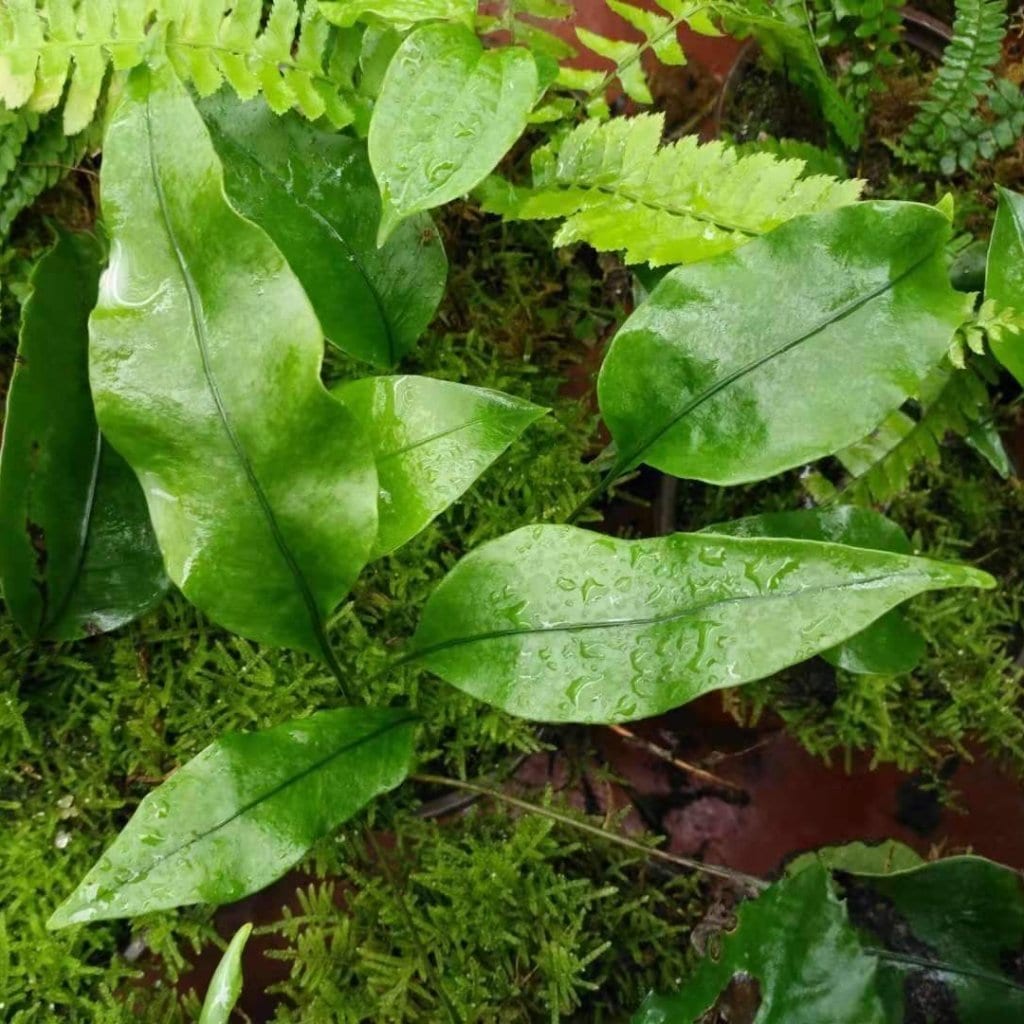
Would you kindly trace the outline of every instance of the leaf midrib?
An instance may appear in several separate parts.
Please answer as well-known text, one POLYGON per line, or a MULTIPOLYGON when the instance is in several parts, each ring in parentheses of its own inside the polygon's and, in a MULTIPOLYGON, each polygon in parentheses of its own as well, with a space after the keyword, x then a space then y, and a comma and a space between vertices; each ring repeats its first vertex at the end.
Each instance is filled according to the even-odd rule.
POLYGON ((334 657, 326 638, 322 618, 313 592, 287 542, 272 506, 260 482, 231 420, 212 369, 205 325, 201 317, 202 301, 173 227, 160 175, 154 140, 151 97, 147 96, 145 110, 149 161, 151 178, 157 198, 161 217, 187 296, 193 336, 196 342, 205 379, 222 425, 268 527, 275 544, 295 582, 307 611, 314 637, 329 665, 334 665, 334 657))
POLYGON ((612 470, 616 475, 641 461, 648 450, 677 425, 684 418, 728 387, 780 356, 816 336, 833 324, 844 319, 893 289, 931 259, 936 252, 932 249, 895 277, 891 277, 862 296, 849 302, 817 323, 804 333, 784 342, 768 352, 749 361, 718 380, 691 398, 660 427, 639 444, 621 455, 612 470))
POLYGON ((324 768, 336 759, 361 747, 394 730, 418 721, 416 716, 410 714, 385 724, 355 740, 349 741, 295 774, 285 779, 243 804, 228 816, 205 829, 191 835, 185 840, 169 850, 161 853, 154 853, 149 863, 135 872, 130 878, 119 884, 119 889, 123 890, 145 878, 162 863, 220 831, 256 807, 266 802, 324 768))
POLYGON ((826 594, 850 588, 865 587, 894 579, 917 577, 930 581, 931 577, 911 570, 902 570, 835 584, 764 594, 730 597, 691 606, 676 612, 617 620, 603 620, 595 622, 561 623, 548 626, 520 627, 491 631, 464 637, 454 637, 426 647, 415 649, 398 660, 402 662, 417 660, 448 649, 503 638, 544 634, 585 632, 594 630, 639 627, 650 625, 658 625, 683 619, 720 607, 748 601, 760 601, 767 602, 819 594, 826 594))

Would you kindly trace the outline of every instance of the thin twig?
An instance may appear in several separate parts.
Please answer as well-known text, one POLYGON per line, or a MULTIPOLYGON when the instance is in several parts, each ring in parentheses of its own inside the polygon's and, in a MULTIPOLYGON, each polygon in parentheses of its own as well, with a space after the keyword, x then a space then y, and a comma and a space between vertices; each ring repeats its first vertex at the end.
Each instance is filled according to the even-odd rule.
POLYGON ((519 799, 501 791, 489 789, 470 782, 428 774, 418 774, 409 777, 415 781, 422 783, 462 789, 508 804, 530 813, 545 817, 569 828, 573 828, 621 846, 648 857, 685 869, 717 876, 759 892, 767 888, 769 883, 757 877, 719 865, 710 864, 670 853, 655 847, 648 846, 624 835, 600 828, 548 807, 519 799))
POLYGON ((608 725, 609 729, 632 744, 640 747, 652 755, 672 765, 680 770, 703 779, 716 785, 739 791, 743 790, 742 786, 716 775, 709 771, 678 758, 670 751, 640 736, 621 725, 608 725))

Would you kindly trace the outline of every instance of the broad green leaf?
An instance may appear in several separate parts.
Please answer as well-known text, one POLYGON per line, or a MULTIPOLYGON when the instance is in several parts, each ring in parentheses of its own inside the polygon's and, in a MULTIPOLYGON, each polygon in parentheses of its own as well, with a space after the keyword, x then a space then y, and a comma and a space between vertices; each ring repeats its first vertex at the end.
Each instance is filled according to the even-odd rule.
POLYGON ((815 863, 769 887, 758 899, 741 905, 735 929, 723 937, 718 957, 705 957, 684 989, 675 995, 647 997, 633 1024, 693 1024, 716 1006, 725 1012, 709 1019, 746 1021, 750 1024, 887 1024, 888 1020, 878 993, 878 961, 864 950, 824 866, 815 863))
POLYGON ((471 0, 332 0, 318 4, 320 11, 329 22, 342 27, 349 27, 360 21, 365 21, 389 24, 402 31, 407 31, 419 22, 434 21, 446 21, 459 22, 472 30, 477 4, 471 0))
POLYGON ((232 1010, 241 994, 243 982, 241 959, 244 948, 252 929, 252 923, 246 923, 236 932, 218 965, 211 980, 201 1011, 198 1024, 228 1024, 232 1010))
MULTIPOLYGON (((822 541, 902 554, 912 554, 910 541, 898 525, 874 510, 852 506, 835 506, 830 508, 764 514, 710 526, 704 532, 747 537, 777 537, 822 541)), ((900 611, 894 610, 884 615, 866 629, 834 648, 821 652, 821 656, 834 665, 854 673, 892 675, 912 671, 926 650, 923 638, 908 625, 900 611)))
POLYGON ((942 357, 969 308, 970 298, 951 289, 947 277, 943 250, 951 229, 945 215, 929 206, 897 202, 867 202, 795 219, 741 248, 708 261, 672 270, 620 329, 602 366, 598 387, 601 410, 619 450, 616 469, 623 471, 643 462, 677 476, 726 485, 761 479, 833 452, 864 437, 911 394, 942 357))
POLYGON ((949 1020, 990 1024, 1017 1024, 1024 1019, 1024 987, 1019 964, 1024 942, 1024 882, 1019 872, 979 857, 959 856, 893 872, 866 873, 858 869, 853 877, 839 875, 852 922, 860 928, 866 946, 877 950, 881 962, 880 989, 892 1022, 906 1021, 907 994, 927 988, 930 1006, 942 1008, 949 1020))
POLYGON ((38 263, 31 277, 32 294, 24 306, 18 358, 9 390, 0 461, 0 568, 5 604, 20 628, 35 638, 70 640, 117 628, 155 605, 168 586, 139 482, 122 458, 101 438, 92 406, 88 374, 88 318, 96 298, 101 256, 99 243, 89 235, 64 235, 38 263))
POLYGON ((890 841, 875 847, 856 843, 805 854, 790 864, 783 879, 740 910, 736 929, 723 937, 720 957, 705 959, 683 991, 674 995, 648 997, 633 1024, 693 1024, 707 1008, 745 1012, 736 1018, 758 1024, 811 1021, 841 1024, 875 1020, 891 1024, 914 1020, 971 1024, 1015 1024, 1024 1015, 1024 986, 1020 978, 1019 959, 1024 937, 1024 889, 1020 873, 979 857, 965 856, 927 863, 904 845, 890 841))
POLYGON ((375 453, 380 488, 379 533, 374 553, 385 555, 407 542, 464 493, 523 431, 547 411, 543 408, 501 392, 418 376, 376 377, 343 383, 333 391, 368 429, 375 453))
POLYGON ((225 735, 210 745, 144 798, 123 831, 48 922, 49 929, 94 920, 129 916, 200 902, 216 904, 233 902, 266 886, 287 872, 318 841, 376 797, 402 783, 410 768, 416 719, 405 710, 361 708, 329 710, 258 732, 225 735))
POLYGON ((275 115, 261 99, 244 104, 227 90, 199 103, 201 111, 223 164, 228 195, 236 209, 268 231, 306 290, 328 339, 351 356, 388 368, 412 348, 433 317, 444 291, 448 263, 437 231, 427 213, 406 220, 379 250, 376 245, 376 228, 380 215, 380 200, 362 141, 321 130, 297 114, 275 115))
POLYGON ((526 48, 506 47, 485 50, 474 34, 463 25, 439 23, 420 26, 405 39, 389 65, 369 129, 369 157, 382 196, 383 212, 377 242, 382 245, 402 219, 445 203, 467 193, 490 173, 523 131, 537 94, 537 66, 526 48))
POLYGON ((755 680, 812 656, 857 633, 899 603, 923 591, 948 587, 995 585, 989 575, 969 567, 815 541, 729 537, 715 534, 683 534, 633 541, 618 540, 569 526, 544 525, 523 528, 474 550, 453 568, 427 602, 407 660, 416 659, 457 688, 513 714, 544 721, 615 722, 649 717, 685 703, 706 692, 755 680))
POLYGON ((322 618, 342 598, 366 560, 376 535, 376 471, 363 428, 320 383, 323 335, 302 286, 266 233, 236 213, 225 198, 220 165, 202 119, 170 68, 134 72, 110 121, 105 142, 102 199, 113 248, 91 324, 90 375, 100 428, 140 476, 169 574, 185 595, 219 624, 253 639, 328 654, 322 618))
MULTIPOLYGON (((998 207, 988 252, 985 280, 985 298, 995 300, 1000 307, 1009 307, 1024 312, 1024 196, 1000 187, 998 207)), ((1007 334, 998 339, 990 339, 992 352, 1019 382, 1024 383, 1024 334, 1007 334)))

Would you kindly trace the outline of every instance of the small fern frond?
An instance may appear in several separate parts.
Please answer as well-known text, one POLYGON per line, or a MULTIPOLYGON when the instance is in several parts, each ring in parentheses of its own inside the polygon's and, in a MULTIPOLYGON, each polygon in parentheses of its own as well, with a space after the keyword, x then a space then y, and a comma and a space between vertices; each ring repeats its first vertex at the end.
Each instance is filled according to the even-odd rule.
POLYGON ((733 144, 738 155, 745 156, 757 153, 768 153, 780 159, 797 159, 805 162, 804 175, 821 174, 844 178, 848 172, 846 161, 838 154, 802 140, 762 136, 755 140, 733 144))
POLYGON ((970 136, 981 99, 991 81, 994 67, 1000 59, 1007 18, 1006 0, 957 0, 952 42, 947 45, 940 67, 927 96, 921 103, 917 114, 902 136, 898 150, 900 157, 923 168, 931 169, 940 166, 949 173, 955 170, 962 141, 970 136))
POLYGON ((341 40, 310 0, 302 8, 296 0, 275 0, 265 18, 263 0, 77 0, 44 0, 38 8, 35 0, 8 0, 0 10, 0 98, 9 110, 24 106, 41 113, 54 109, 64 98, 64 130, 68 135, 81 131, 92 121, 108 69, 125 70, 137 66, 162 47, 178 72, 204 95, 216 90, 225 80, 245 99, 262 92, 277 113, 296 107, 311 119, 325 115, 338 127, 351 123, 355 115, 347 99, 352 83, 333 75, 333 49, 341 40))
POLYGON ((1010 306, 1001 306, 993 299, 986 299, 970 319, 958 330, 950 349, 949 357, 954 366, 964 368, 966 361, 966 354, 968 350, 980 356, 985 354, 988 345, 992 342, 1000 343, 1012 335, 1024 337, 1024 315, 1010 306))
POLYGON ((23 109, 15 111, 0 109, 0 195, 6 189, 12 173, 18 165, 20 155, 30 136, 38 127, 38 115, 23 109))
MULTIPOLYGON (((844 500, 883 503, 907 489, 914 469, 924 463, 938 464, 941 446, 948 434, 960 436, 969 441, 991 423, 992 413, 988 391, 978 369, 972 366, 958 370, 945 361, 923 381, 917 404, 918 414, 915 418, 902 409, 890 414, 870 436, 837 453, 837 458, 851 477, 841 493, 844 500)), ((983 453, 995 465, 995 460, 983 453)))
POLYGON ((605 0, 606 5, 645 37, 639 43, 613 39, 584 28, 576 28, 577 39, 588 49, 612 62, 615 66, 607 73, 574 69, 561 69, 558 82, 568 88, 585 92, 591 97, 600 100, 607 88, 617 79, 626 95, 638 103, 651 104, 653 100, 646 79, 642 63, 644 55, 650 51, 663 65, 684 66, 686 59, 678 40, 678 30, 683 24, 704 35, 721 35, 711 18, 715 6, 705 0, 655 0, 659 13, 619 0, 605 0))
POLYGON ((13 165, 5 172, 0 169, 0 245, 6 240, 17 216, 28 207, 47 189, 51 187, 78 165, 87 153, 98 148, 100 140, 99 124, 95 123, 86 131, 70 137, 64 134, 60 117, 53 113, 41 116, 22 110, 16 112, 0 111, 0 118, 17 118, 21 123, 11 131, 11 121, 0 127, 0 158, 5 168, 13 147, 7 142, 12 133, 16 138, 27 128, 27 133, 18 148, 13 165))
POLYGON ((559 141, 540 148, 533 156, 533 187, 519 189, 493 181, 483 190, 484 208, 512 219, 566 218, 554 239, 557 246, 583 240, 599 250, 624 250, 627 263, 649 262, 652 266, 699 261, 735 248, 796 216, 831 209, 857 201, 862 187, 861 181, 842 181, 823 175, 805 176, 802 160, 780 160, 766 153, 740 157, 734 149, 719 141, 700 145, 692 135, 662 147, 663 114, 584 122, 559 141))

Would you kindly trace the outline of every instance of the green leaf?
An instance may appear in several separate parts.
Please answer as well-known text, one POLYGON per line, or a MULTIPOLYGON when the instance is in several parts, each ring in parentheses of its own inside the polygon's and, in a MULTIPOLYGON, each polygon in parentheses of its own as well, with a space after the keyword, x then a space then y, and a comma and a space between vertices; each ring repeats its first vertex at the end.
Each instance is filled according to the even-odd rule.
POLYGON ((185 90, 168 67, 154 73, 136 70, 112 116, 104 145, 103 206, 113 249, 91 322, 90 375, 100 428, 140 476, 169 574, 186 596, 221 625, 256 640, 328 654, 322 618, 341 599, 365 562, 376 535, 376 473, 369 444, 357 421, 320 384, 323 336, 303 288, 267 234, 235 212, 225 198, 220 166, 205 126, 185 90))
POLYGON ((251 923, 246 923, 236 932, 213 974, 200 1014, 198 1024, 228 1024, 231 1013, 241 993, 243 983, 241 959, 244 948, 253 927, 251 923))
MULTIPOLYGON (((764 514, 710 526, 704 532, 745 537, 775 537, 821 541, 908 555, 912 553, 910 541, 899 526, 874 510, 852 506, 834 506, 829 508, 764 514)), ((901 612, 894 610, 887 613, 866 629, 834 648, 821 652, 821 656, 834 665, 852 672, 864 674, 896 675, 911 671, 924 655, 925 643, 922 637, 908 625, 901 612)))
POLYGON ((343 27, 349 27, 361 21, 389 24, 404 32, 421 22, 434 21, 448 21, 461 23, 472 30, 477 4, 471 0, 333 0, 319 4, 320 13, 331 23, 343 27))
POLYGON ((32 294, 24 306, 18 357, 9 391, 0 464, 0 574, 6 607, 21 629, 35 638, 70 640, 117 628, 146 611, 164 595, 168 584, 139 483, 126 463, 101 439, 88 389, 88 318, 96 298, 101 256, 100 246, 92 236, 63 234, 35 267, 31 279, 32 294))
MULTIPOLYGON (((1024 196, 1000 187, 998 207, 987 257, 985 296, 1001 306, 1024 310, 1024 196)), ((992 353, 1013 375, 1019 382, 1024 383, 1024 334, 1012 333, 997 339, 990 339, 992 353)))
POLYGON ((813 864, 771 886, 762 896, 741 906, 735 930, 725 935, 718 958, 705 957, 684 989, 676 995, 647 997, 633 1024, 692 1024, 716 1006, 725 1012, 710 1019, 739 1020, 767 1024, 885 1024, 888 1020, 877 991, 877 960, 865 952, 823 865, 813 864))
POLYGON ((529 50, 515 46, 485 50, 473 33, 463 25, 438 23, 418 27, 404 41, 390 63, 370 126, 369 154, 384 206, 377 242, 381 245, 404 217, 439 206, 468 192, 490 173, 523 131, 537 92, 537 69, 529 50))
POLYGON ((400 376, 372 378, 342 383, 333 391, 369 430, 375 454, 380 488, 379 531, 375 554, 388 554, 407 542, 464 493, 530 424, 545 414, 545 408, 500 392, 424 377, 400 376))
POLYGON ((710 534, 683 534, 633 541, 619 540, 572 527, 549 525, 523 528, 478 548, 459 562, 429 598, 407 660, 417 660, 457 688, 516 715, 545 721, 614 722, 649 717, 685 703, 704 693, 761 678, 829 648, 856 633, 902 601, 926 590, 963 586, 992 587, 993 579, 972 568, 884 552, 804 540, 739 538, 710 534))
POLYGON ((1024 941, 1024 882, 1019 872, 979 857, 960 856, 929 863, 907 870, 871 874, 859 869, 854 876, 836 876, 843 887, 852 922, 860 928, 866 945, 877 951, 882 966, 878 984, 892 1021, 906 1020, 906 993, 928 989, 929 1003, 946 1011, 947 1019, 988 1024, 1016 1024, 1024 1018, 1024 989, 1018 964, 1024 941))
POLYGON ((672 996, 649 996, 633 1024, 692 1024, 709 1007, 728 1012, 744 1008, 738 1019, 755 1022, 853 1024, 874 1021, 897 1024, 912 1020, 1015 1024, 1024 1015, 1024 989, 1018 967, 1024 936, 1024 889, 1020 873, 979 857, 967 856, 926 863, 904 845, 890 841, 877 846, 856 843, 803 855, 788 866, 785 876, 756 900, 741 907, 736 929, 723 937, 721 956, 703 961, 685 990, 672 996))
POLYGON ((448 263, 437 230, 427 213, 411 217, 398 228, 381 250, 376 247, 376 228, 380 215, 380 201, 363 143, 350 137, 323 131, 297 115, 276 116, 261 99, 244 104, 225 90, 199 105, 222 162, 229 197, 237 210, 267 231, 287 259, 309 297, 328 339, 350 355, 389 368, 412 348, 433 317, 444 291, 448 263))
POLYGON ((597 390, 603 415, 618 448, 616 474, 644 463, 678 476, 727 485, 758 480, 831 453, 862 438, 918 388, 920 380, 941 360, 971 300, 949 286, 943 252, 951 228, 944 214, 926 205, 894 202, 867 202, 797 219, 739 249, 706 262, 672 270, 620 329, 602 366, 597 390))
POLYGON ((373 798, 398 786, 408 773, 413 755, 415 718, 405 710, 358 707, 324 711, 258 732, 226 735, 211 744, 143 799, 128 824, 68 899, 52 915, 47 926, 54 929, 88 921, 129 916, 200 902, 216 904, 233 902, 270 884, 296 864, 314 843, 356 813, 373 798))

